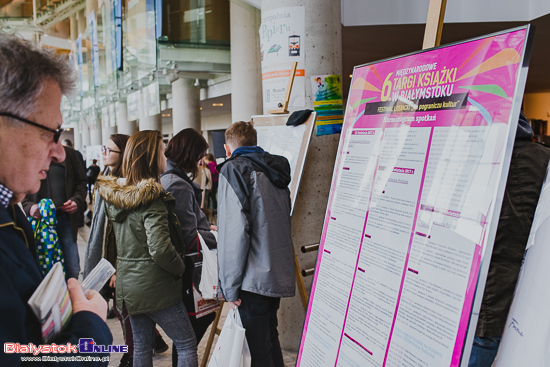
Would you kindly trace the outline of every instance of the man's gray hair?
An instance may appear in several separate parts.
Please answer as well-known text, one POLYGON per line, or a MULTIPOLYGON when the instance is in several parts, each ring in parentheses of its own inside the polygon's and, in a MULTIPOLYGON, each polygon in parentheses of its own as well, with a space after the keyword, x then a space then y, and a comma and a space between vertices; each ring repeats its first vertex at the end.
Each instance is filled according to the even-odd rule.
POLYGON ((75 84, 73 69, 65 56, 56 56, 54 52, 40 47, 34 43, 15 36, 5 35, 0 35, 0 112, 7 112, 26 117, 36 111, 36 98, 42 91, 46 82, 51 80, 58 84, 62 93, 66 95, 71 93, 75 84))

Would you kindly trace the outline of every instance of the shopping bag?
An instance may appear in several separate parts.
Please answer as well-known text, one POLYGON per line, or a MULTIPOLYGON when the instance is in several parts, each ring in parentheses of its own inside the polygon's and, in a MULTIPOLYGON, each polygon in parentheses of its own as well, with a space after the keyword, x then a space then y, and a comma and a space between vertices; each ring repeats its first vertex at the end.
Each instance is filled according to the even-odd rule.
POLYGON ((214 299, 218 297, 219 289, 217 259, 217 249, 210 250, 199 232, 199 241, 200 241, 203 259, 202 260, 202 268, 201 277, 199 285, 199 290, 204 299, 214 299))
POLYGON ((38 208, 41 218, 37 219, 29 217, 34 233, 34 235, 36 242, 36 251, 40 269, 45 277, 56 263, 60 261, 64 272, 64 259, 56 228, 57 224, 56 211, 55 205, 51 199, 42 199, 38 204, 38 208))
POLYGON ((251 363, 251 356, 245 334, 245 330, 242 326, 241 318, 237 309, 231 309, 228 314, 212 355, 209 362, 208 367, 250 367, 251 363))

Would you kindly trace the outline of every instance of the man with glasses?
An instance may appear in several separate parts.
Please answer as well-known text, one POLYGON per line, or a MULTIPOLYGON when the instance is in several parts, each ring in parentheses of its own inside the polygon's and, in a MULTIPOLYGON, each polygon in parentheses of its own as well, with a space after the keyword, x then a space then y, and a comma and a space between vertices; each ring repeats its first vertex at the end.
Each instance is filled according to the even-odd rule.
MULTIPOLYGON (((0 345, 9 342, 24 345, 32 343, 37 346, 43 344, 40 320, 36 318, 27 303, 43 278, 37 263, 33 234, 28 221, 17 205, 26 195, 35 193, 39 190, 42 180, 46 178, 52 162, 59 163, 65 160, 66 153, 59 141, 62 119, 60 104, 62 94, 70 92, 74 84, 72 70, 66 62, 24 40, 12 36, 0 35, 0 345)), ((72 301, 73 315, 68 327, 53 341, 57 344, 79 344, 79 338, 93 338, 97 345, 111 345, 112 336, 105 322, 107 304, 97 292, 90 291, 85 294, 76 280, 72 279, 68 283, 69 293, 72 301)), ((0 357, 0 366, 17 366, 22 363, 21 354, 3 353, 0 357)), ((86 365, 98 365, 102 363, 90 363, 86 365)))

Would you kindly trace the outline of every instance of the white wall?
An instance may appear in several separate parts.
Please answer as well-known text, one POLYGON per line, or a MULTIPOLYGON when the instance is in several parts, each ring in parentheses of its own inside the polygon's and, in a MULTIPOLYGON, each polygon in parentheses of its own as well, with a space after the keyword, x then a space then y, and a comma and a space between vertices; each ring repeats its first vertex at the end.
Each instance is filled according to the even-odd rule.
MULTIPOLYGON (((546 0, 463 0, 447 1, 445 17, 445 22, 450 23, 485 22, 520 21, 528 21, 550 13, 550 1, 546 0)), ((421 24, 426 22, 429 0, 372 0, 368 1, 362 0, 342 0, 342 23, 346 26, 399 24, 421 24)))

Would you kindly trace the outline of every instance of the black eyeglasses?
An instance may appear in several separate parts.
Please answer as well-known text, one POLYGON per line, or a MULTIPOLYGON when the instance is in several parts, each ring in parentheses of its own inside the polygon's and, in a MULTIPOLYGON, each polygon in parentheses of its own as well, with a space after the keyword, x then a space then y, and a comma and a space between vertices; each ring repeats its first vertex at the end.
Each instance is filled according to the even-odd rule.
POLYGON ((52 129, 34 122, 18 116, 7 112, 0 112, 0 116, 4 116, 6 117, 15 119, 25 123, 29 124, 47 131, 53 133, 54 143, 57 144, 61 135, 63 131, 64 130, 60 128, 56 129, 52 129))
POLYGON ((118 153, 120 154, 121 152, 120 151, 116 151, 109 148, 105 146, 102 146, 102 152, 106 154, 110 154, 111 152, 118 153))

